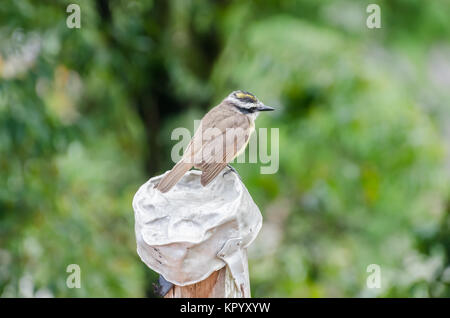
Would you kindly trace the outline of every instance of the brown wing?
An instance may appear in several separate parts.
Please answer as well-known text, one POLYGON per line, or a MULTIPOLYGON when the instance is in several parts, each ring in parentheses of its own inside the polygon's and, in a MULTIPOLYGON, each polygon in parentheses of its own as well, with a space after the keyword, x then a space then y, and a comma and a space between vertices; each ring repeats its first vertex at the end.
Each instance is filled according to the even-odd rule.
POLYGON ((201 178, 201 182, 202 186, 205 186, 211 182, 227 165, 227 163, 211 163, 209 164, 205 164, 201 167, 202 173, 201 178))
MULTIPOLYGON (((184 153, 182 158, 162 179, 156 186, 156 190, 157 189, 164 193, 170 190, 184 175, 196 162, 196 158, 200 158, 198 162, 201 163, 202 137, 202 129, 198 129, 195 133, 184 153)), ((226 113, 218 111, 217 107, 215 107, 204 116, 201 127, 208 127, 211 123, 212 119, 216 119, 220 121, 227 116, 226 113)))
POLYGON ((223 110, 221 114, 209 122, 204 124, 204 128, 202 152, 202 160, 199 168, 203 171, 200 183, 204 186, 213 180, 226 166, 229 162, 233 160, 242 148, 246 145, 250 132, 250 120, 245 116, 232 111, 223 110), (205 130, 210 127, 217 128, 217 135, 213 133, 208 134, 205 130))
POLYGON ((188 170, 193 166, 202 170, 201 183, 204 186, 214 179, 238 153, 247 142, 250 132, 250 121, 245 115, 241 115, 225 105, 218 105, 209 111, 203 118, 201 122, 201 126, 195 133, 184 154, 182 159, 177 163, 170 173, 165 176, 157 187, 161 192, 166 192, 175 185, 184 174, 188 170))
POLYGON ((187 147, 185 152, 183 155, 182 161, 187 162, 192 162, 196 168, 201 164, 203 160, 201 155, 203 147, 207 143, 209 138, 205 132, 208 127, 217 127, 216 123, 220 122, 224 120, 231 115, 226 111, 221 111, 221 105, 218 105, 210 110, 202 119, 199 127, 194 134, 194 135, 187 147))

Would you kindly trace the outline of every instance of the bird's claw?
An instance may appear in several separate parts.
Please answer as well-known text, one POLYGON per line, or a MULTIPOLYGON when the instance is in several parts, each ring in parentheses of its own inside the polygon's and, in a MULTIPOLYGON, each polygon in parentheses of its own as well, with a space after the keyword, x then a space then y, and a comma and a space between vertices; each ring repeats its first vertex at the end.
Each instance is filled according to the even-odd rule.
POLYGON ((227 166, 229 170, 225 171, 223 175, 222 175, 223 177, 227 174, 231 172, 237 173, 236 174, 239 178, 242 182, 242 180, 239 174, 236 169, 229 164, 227 164, 227 166))

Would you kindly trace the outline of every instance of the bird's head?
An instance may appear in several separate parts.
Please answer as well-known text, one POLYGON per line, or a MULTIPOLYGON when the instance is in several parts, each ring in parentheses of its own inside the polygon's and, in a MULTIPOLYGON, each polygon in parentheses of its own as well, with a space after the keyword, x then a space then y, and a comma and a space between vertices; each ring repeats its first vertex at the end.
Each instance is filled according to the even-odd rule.
POLYGON ((257 99, 255 95, 245 91, 239 90, 231 93, 226 99, 229 103, 242 113, 246 114, 250 114, 257 113, 263 111, 273 111, 274 108, 265 105, 257 99))

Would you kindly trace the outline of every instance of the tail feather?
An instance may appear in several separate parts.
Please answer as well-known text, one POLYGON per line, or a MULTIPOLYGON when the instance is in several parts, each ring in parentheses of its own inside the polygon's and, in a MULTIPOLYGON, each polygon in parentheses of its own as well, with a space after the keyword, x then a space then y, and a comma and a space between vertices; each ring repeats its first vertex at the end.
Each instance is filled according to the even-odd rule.
POLYGON ((157 189, 163 193, 164 193, 170 190, 184 175, 192 166, 192 164, 179 161, 168 174, 166 174, 156 187, 156 189, 157 189))

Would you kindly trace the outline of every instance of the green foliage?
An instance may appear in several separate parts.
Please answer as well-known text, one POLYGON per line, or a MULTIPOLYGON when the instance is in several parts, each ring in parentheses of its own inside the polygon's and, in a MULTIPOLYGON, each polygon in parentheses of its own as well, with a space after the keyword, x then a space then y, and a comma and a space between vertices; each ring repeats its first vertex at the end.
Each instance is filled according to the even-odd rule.
MULTIPOLYGON (((402 272, 406 272, 403 261, 415 253, 413 231, 429 230, 436 231, 443 220, 442 208, 432 212, 434 201, 442 202, 446 194, 441 178, 444 147, 433 123, 414 98, 404 94, 408 89, 388 67, 381 67, 376 58, 370 57, 370 48, 329 31, 313 27, 290 17, 278 16, 256 24, 240 35, 244 43, 229 48, 229 54, 224 54, 216 70, 217 80, 240 87, 252 82, 251 90, 272 104, 284 105, 279 117, 264 120, 261 126, 280 127, 280 170, 277 176, 262 176, 253 181, 250 189, 258 199, 268 195, 273 201, 273 189, 262 186, 264 177, 277 184, 275 199, 284 202, 283 209, 290 208, 290 212, 279 230, 283 232, 283 240, 274 254, 254 259, 253 267, 263 268, 253 276, 256 286, 264 285, 263 293, 256 290, 256 296, 319 296, 364 295, 369 292, 364 289, 367 264, 380 264, 387 278, 380 295, 390 295, 390 286, 402 285, 402 272)), ((446 258, 442 243, 437 243, 439 256, 446 258)), ((445 295, 443 289, 435 293, 431 290, 432 296, 445 295)), ((261 244, 271 239, 270 234, 261 238, 261 244)))
POLYGON ((151 283, 157 278, 140 261, 135 251, 134 222, 131 199, 144 180, 170 167, 171 129, 182 126, 193 129, 193 121, 235 88, 249 90, 278 111, 258 117, 257 127, 279 128, 279 171, 272 175, 260 174, 260 163, 235 165, 264 216, 263 229, 250 251, 250 270, 254 297, 390 296, 395 297, 450 296, 450 210, 448 204, 448 111, 449 93, 441 88, 447 84, 449 59, 439 58, 448 52, 450 23, 443 13, 450 9, 445 2, 381 1, 382 29, 369 31, 365 25, 367 3, 358 1, 147 1, 79 1, 82 13, 82 29, 67 29, 65 22, 67 1, 12 1, 0 7, 0 111, 0 295, 4 297, 28 296, 85 297, 153 296, 151 283), (66 266, 73 263, 81 266, 82 289, 66 288, 66 266), (382 271, 382 289, 367 289, 368 264, 379 264, 382 271))

